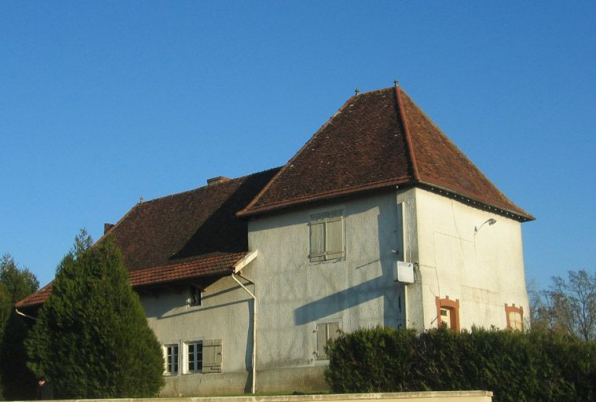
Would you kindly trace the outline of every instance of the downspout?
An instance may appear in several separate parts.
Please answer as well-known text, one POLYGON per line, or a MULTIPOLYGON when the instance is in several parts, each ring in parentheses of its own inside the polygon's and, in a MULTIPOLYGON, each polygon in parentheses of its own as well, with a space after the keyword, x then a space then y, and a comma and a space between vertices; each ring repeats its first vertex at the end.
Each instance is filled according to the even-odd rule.
POLYGON ((239 276, 256 286, 255 283, 237 274, 232 273, 232 278, 252 297, 253 301, 253 336, 252 359, 252 380, 251 393, 254 395, 256 392, 256 373, 257 351, 257 301, 256 296, 237 279, 236 276, 239 276))

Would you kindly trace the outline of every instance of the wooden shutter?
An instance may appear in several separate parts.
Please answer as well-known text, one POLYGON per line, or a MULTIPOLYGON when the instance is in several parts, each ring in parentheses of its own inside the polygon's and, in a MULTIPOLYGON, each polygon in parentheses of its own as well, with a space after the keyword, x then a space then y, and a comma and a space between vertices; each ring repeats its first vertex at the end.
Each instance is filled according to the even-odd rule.
POLYGON ((326 352, 325 347, 330 340, 337 339, 340 335, 339 322, 333 323, 317 324, 316 336, 317 346, 316 344, 317 350, 316 351, 318 359, 327 359, 328 357, 326 352))
POLYGON ((317 347, 316 351, 318 359, 326 359, 327 357, 325 350, 325 348, 327 341, 327 324, 318 324, 316 332, 317 347))
POLYGON ((326 253, 327 259, 335 259, 343 257, 344 244, 343 233, 343 218, 340 216, 336 216, 327 218, 326 237, 326 253))
POLYGON ((328 341, 337 339, 340 335, 340 330, 338 321, 334 323, 329 323, 328 326, 328 341))
POLYGON ((203 341, 203 358, 202 373, 222 373, 222 342, 221 338, 216 340, 207 340, 203 341))
POLYGON ((523 331, 523 319, 521 314, 517 311, 511 311, 510 313, 509 311, 509 316, 510 328, 518 330, 523 331))
POLYGON ((324 259, 325 251, 325 220, 313 220, 310 225, 310 259, 316 261, 324 259))

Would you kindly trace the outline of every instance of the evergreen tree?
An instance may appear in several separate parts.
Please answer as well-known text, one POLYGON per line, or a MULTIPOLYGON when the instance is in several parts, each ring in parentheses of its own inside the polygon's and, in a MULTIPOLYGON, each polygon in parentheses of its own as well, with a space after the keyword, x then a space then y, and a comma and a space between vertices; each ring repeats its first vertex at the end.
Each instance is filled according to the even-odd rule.
POLYGON ((1 396, 8 399, 33 399, 36 395, 36 378, 26 366, 27 357, 23 343, 33 322, 18 316, 13 308, 15 303, 38 289, 39 283, 35 275, 26 268, 19 268, 10 254, 5 254, 0 261, 0 385, 1 396))
POLYGON ((22 299, 35 291, 39 288, 39 282, 33 273, 31 273, 29 269, 25 267, 21 269, 19 268, 12 257, 8 254, 4 254, 0 262, 0 282, 4 283, 14 303, 22 299))
POLYGON ((137 294, 131 288, 120 252, 113 240, 109 238, 92 248, 87 236, 83 233, 77 240, 73 249, 64 259, 58 269, 52 293, 40 311, 39 317, 26 343, 30 359, 30 367, 36 375, 49 381, 57 398, 92 398, 147 397, 155 395, 163 384, 163 359, 160 346, 154 334, 148 325, 137 294))

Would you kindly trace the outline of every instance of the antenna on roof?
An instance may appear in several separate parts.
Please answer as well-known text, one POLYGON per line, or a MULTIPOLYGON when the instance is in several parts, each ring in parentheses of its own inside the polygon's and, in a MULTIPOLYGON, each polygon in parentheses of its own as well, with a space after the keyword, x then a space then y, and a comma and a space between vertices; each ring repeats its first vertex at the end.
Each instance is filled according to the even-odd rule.
POLYGON ((394 86, 397 87, 399 86, 399 82, 396 78, 394 81, 394 86))
POLYGON ((355 94, 356 96, 359 95, 360 91, 359 88, 356 88, 355 90, 355 94))

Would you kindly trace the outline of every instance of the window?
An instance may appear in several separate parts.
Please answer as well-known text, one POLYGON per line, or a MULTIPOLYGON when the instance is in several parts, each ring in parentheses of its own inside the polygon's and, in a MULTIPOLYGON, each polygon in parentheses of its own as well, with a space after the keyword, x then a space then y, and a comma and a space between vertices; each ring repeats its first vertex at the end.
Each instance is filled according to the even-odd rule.
POLYGON ((505 308, 507 324, 507 328, 515 330, 523 331, 524 327, 523 322, 523 307, 516 307, 514 303, 512 306, 508 306, 508 304, 505 304, 505 308))
POLYGON ((178 372, 178 345, 166 345, 165 347, 166 361, 166 365, 165 370, 166 374, 172 375, 176 375, 178 372))
POLYGON ((317 358, 321 360, 324 359, 328 359, 325 349, 325 347, 329 341, 337 339, 340 334, 339 322, 335 322, 333 323, 327 323, 317 324, 316 335, 317 348, 316 350, 317 358))
POLYGON ((191 306, 201 306, 202 302, 202 296, 201 289, 195 286, 191 286, 190 291, 190 296, 188 300, 188 305, 191 306))
POLYGON ((447 297, 443 299, 436 297, 437 316, 437 323, 439 327, 445 326, 448 328, 458 332, 460 331, 459 314, 459 301, 458 299, 454 301, 449 299, 449 296, 445 296, 447 297))
POLYGON ((202 370, 203 360, 203 342, 196 342, 187 344, 188 372, 198 372, 202 370))
POLYGON ((311 262, 323 261, 343 258, 345 255, 344 229, 342 211, 340 210, 331 212, 313 215, 311 216, 310 229, 310 253, 309 257, 311 262))

